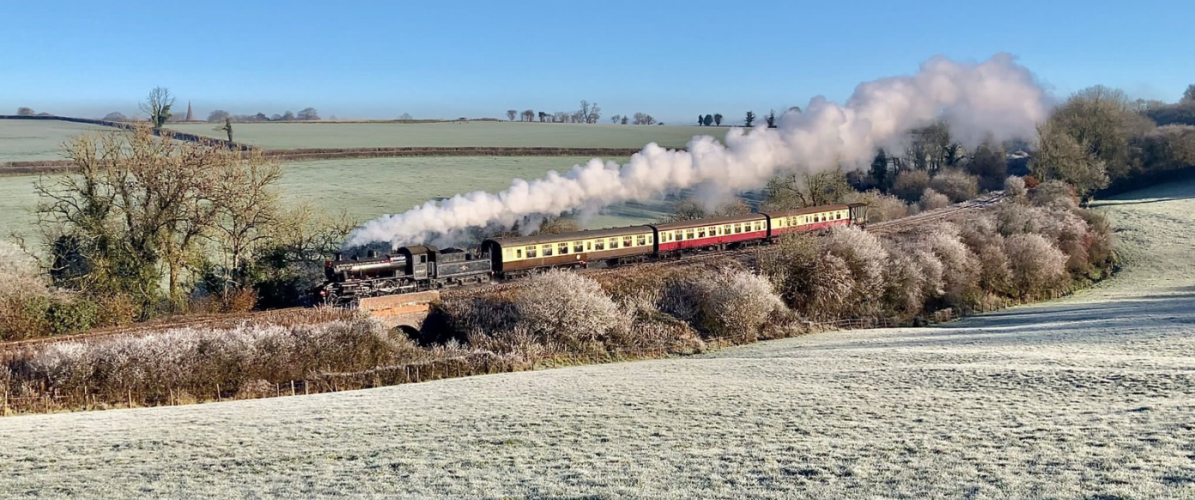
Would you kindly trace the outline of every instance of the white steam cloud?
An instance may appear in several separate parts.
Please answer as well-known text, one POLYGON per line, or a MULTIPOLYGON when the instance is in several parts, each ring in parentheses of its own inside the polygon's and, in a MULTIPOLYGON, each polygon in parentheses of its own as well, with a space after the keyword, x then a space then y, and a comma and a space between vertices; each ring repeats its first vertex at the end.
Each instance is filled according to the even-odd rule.
POLYGON ((696 136, 687 144, 687 151, 667 150, 651 142, 624 165, 594 159, 563 174, 549 172, 544 178, 528 181, 517 179, 502 193, 472 192, 438 202, 430 201, 399 215, 387 215, 361 225, 348 236, 346 247, 384 241, 396 246, 453 238, 469 227, 510 226, 529 216, 557 215, 578 210, 596 210, 619 202, 655 200, 670 192, 692 187, 711 197, 760 188, 777 173, 827 169, 839 165, 858 167, 870 163, 877 147, 899 148, 910 130, 944 119, 957 139, 973 146, 989 135, 996 140, 1030 137, 1036 124, 1046 119, 1050 101, 1028 70, 1003 53, 979 63, 963 63, 941 58, 930 59, 912 76, 891 77, 860 84, 844 106, 832 103, 821 97, 813 98, 803 112, 788 112, 779 119, 778 128, 730 129, 723 144, 708 136, 696 136))

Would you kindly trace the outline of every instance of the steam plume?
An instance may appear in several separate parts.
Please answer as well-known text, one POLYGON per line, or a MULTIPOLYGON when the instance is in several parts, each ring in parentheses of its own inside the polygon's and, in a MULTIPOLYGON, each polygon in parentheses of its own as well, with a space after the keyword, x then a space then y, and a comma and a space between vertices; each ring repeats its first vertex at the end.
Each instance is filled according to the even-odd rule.
POLYGON ((399 215, 386 215, 362 225, 350 234, 346 247, 381 241, 397 246, 449 238, 470 227, 509 226, 528 216, 555 215, 578 210, 594 210, 620 202, 652 200, 679 189, 692 188, 708 196, 758 189, 777 173, 822 170, 840 165, 858 167, 869 163, 877 147, 898 148, 909 130, 945 119, 954 136, 965 144, 976 144, 988 134, 997 141, 1031 135, 1034 125, 1047 117, 1048 97, 1027 69, 1015 63, 1010 55, 1000 54, 980 63, 964 63, 936 57, 925 62, 915 75, 886 78, 860 84, 844 106, 832 103, 821 97, 813 98, 803 112, 788 112, 779 119, 778 128, 730 129, 722 145, 710 136, 696 136, 688 143, 687 151, 667 150, 651 142, 624 165, 594 159, 563 174, 549 172, 545 177, 530 181, 517 179, 502 193, 471 192, 438 202, 430 201, 399 215))

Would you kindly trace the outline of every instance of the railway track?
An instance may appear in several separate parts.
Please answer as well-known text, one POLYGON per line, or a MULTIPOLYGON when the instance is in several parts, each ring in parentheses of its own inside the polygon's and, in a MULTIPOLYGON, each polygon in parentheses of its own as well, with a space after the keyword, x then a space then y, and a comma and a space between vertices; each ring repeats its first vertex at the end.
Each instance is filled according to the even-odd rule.
MULTIPOLYGON (((294 322, 304 316, 313 316, 308 320, 332 319, 333 314, 327 312, 325 318, 311 313, 316 309, 297 307, 293 308, 230 314, 215 314, 179 317, 114 328, 101 329, 79 334, 0 343, 0 359, 34 346, 69 341, 93 341, 121 335, 144 335, 168 329, 188 327, 233 327, 247 321, 294 322)), ((702 252, 678 259, 660 260, 615 267, 597 267, 578 270, 582 274, 596 278, 635 270, 640 271, 654 267, 702 265, 716 260, 733 259, 748 264, 764 254, 776 251, 762 244, 728 251, 702 252)), ((866 230, 880 234, 895 234, 928 224, 950 219, 968 211, 990 209, 1004 199, 1002 192, 932 211, 869 225, 866 230)), ((443 299, 461 299, 513 290, 525 285, 527 281, 518 280, 439 290, 443 299)))

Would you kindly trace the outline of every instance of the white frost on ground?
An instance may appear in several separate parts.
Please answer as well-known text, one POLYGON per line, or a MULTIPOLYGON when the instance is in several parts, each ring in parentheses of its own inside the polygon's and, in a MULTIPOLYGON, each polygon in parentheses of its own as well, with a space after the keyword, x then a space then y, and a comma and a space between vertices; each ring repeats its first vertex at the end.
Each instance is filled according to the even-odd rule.
POLYGON ((1195 498, 1195 237, 1195 181, 1136 193, 1107 205, 1125 248, 1126 268, 1117 278, 1062 301, 1012 309, 937 328, 834 332, 722 351, 709 356, 477 377, 355 392, 182 407, 0 418, 0 497, 357 497, 744 498, 1195 498))

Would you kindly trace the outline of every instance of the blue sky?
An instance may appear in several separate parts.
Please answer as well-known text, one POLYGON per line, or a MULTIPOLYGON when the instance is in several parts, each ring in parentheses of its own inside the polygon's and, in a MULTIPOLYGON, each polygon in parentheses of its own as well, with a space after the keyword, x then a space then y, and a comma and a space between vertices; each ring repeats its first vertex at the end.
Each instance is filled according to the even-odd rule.
POLYGON ((24 106, 64 115, 99 116, 113 110, 131 113, 152 86, 167 86, 179 97, 181 109, 189 99, 200 116, 217 107, 236 113, 278 113, 313 106, 326 118, 393 118, 403 113, 429 118, 501 116, 506 109, 573 110, 582 98, 599 103, 605 116, 644 111, 666 122, 688 124, 697 113, 718 112, 738 121, 748 108, 758 113, 804 103, 818 94, 840 102, 863 80, 915 72, 919 63, 934 55, 979 61, 999 52, 1013 53, 1055 94, 1064 95, 1095 83, 1116 86, 1135 96, 1174 101, 1195 77, 1195 41, 1190 37, 1195 1, 1140 0, 1114 7, 1087 1, 915 2, 865 1, 499 1, 327 2, 308 1, 98 2, 14 1, 0 3, 0 115, 24 106))

